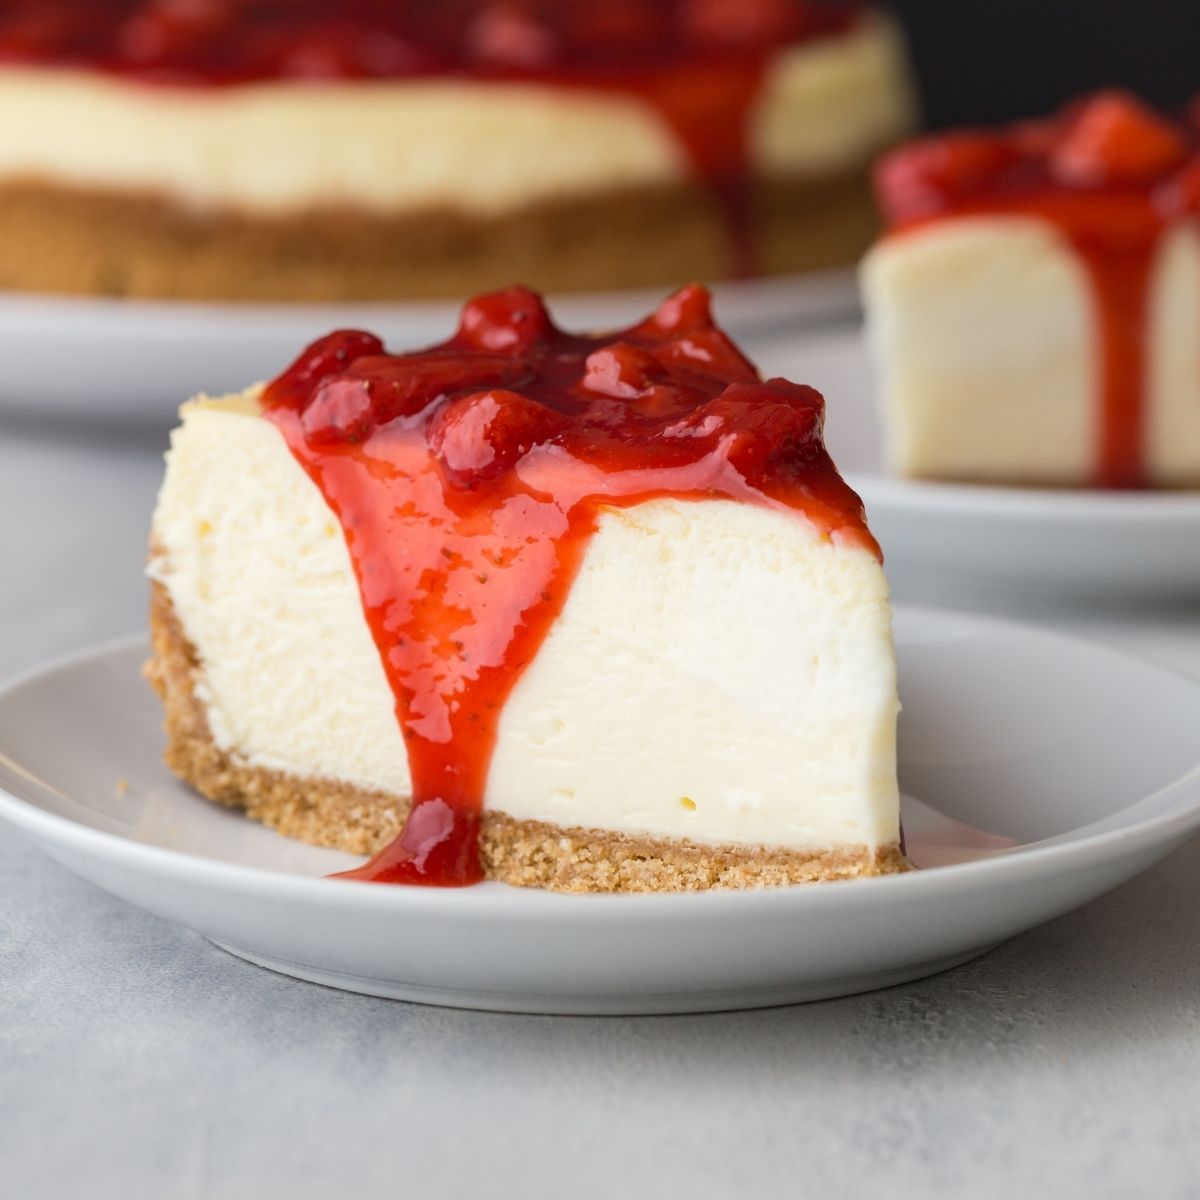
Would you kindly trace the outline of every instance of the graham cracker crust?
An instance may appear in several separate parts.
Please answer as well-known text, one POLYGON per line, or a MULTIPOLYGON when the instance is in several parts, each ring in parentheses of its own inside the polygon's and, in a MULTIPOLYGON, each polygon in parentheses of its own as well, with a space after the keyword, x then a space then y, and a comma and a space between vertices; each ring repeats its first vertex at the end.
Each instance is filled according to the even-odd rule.
MULTIPOLYGON (((726 278, 730 271, 728 238, 710 197, 696 186, 648 188, 543 203, 501 218, 472 217, 447 210, 391 215, 336 208, 272 217, 230 211, 195 211, 158 194, 76 188, 35 180, 11 180, 0 184, 0 289, 125 297, 270 301, 332 301, 454 298, 519 282, 544 290, 565 291, 677 285, 681 280, 726 278)), ((754 191, 752 226, 761 269, 765 274, 821 269, 854 263, 874 238, 879 225, 864 169, 829 177, 778 179, 760 183, 754 191)))
MULTIPOLYGON (((514 885, 572 893, 639 893, 759 888, 857 878, 902 872, 911 869, 897 845, 876 850, 863 846, 811 852, 763 847, 716 846, 518 820, 501 813, 486 812, 479 846, 487 878, 514 885)), ((361 854, 374 853, 398 834, 409 807, 408 799, 321 779, 304 780, 241 762, 215 745, 202 704, 194 692, 203 671, 176 615, 166 588, 153 582, 150 609, 152 656, 144 668, 145 677, 164 703, 167 741, 164 759, 170 770, 210 800, 238 810, 285 835, 313 844, 361 854)))

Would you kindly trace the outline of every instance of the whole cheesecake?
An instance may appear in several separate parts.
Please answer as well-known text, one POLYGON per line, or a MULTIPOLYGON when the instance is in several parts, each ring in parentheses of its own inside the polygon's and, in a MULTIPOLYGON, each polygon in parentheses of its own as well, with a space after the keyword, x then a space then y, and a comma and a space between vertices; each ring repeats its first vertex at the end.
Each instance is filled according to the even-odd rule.
POLYGON ((1157 113, 1126 93, 1104 91, 1053 117, 1002 129, 952 132, 914 142, 884 157, 878 171, 879 195, 891 228, 863 263, 863 283, 870 338, 878 361, 888 461, 898 474, 971 482, 1108 487, 1200 487, 1200 152, 1195 129, 1157 113))
POLYGON ((807 0, 597 0, 570 4, 460 0, 418 6, 370 0, 335 6, 313 0, 15 0, 0 11, 0 288, 161 297, 327 300, 455 296, 521 279, 545 289, 597 289, 826 267, 853 262, 875 230, 867 173, 874 154, 911 128, 913 107, 903 52, 894 24, 865 4, 807 0))
POLYGON ((896 689, 887 584, 857 496, 840 480, 822 445, 823 398, 810 388, 762 378, 711 320, 707 293, 694 285, 675 294, 640 325, 603 337, 557 330, 537 295, 517 287, 471 301, 452 340, 419 353, 390 354, 372 334, 342 330, 315 343, 267 387, 185 405, 152 524, 153 654, 147 674, 166 704, 169 766, 205 795, 301 839, 374 856, 355 878, 455 886, 485 878, 564 891, 679 891, 843 879, 902 870, 895 757, 896 689))

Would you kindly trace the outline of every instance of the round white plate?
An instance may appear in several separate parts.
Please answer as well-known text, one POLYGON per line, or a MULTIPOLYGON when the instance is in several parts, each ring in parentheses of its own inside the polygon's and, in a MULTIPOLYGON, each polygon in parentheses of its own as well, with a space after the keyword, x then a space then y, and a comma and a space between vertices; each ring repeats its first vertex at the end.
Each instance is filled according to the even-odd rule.
POLYGON ((716 1010, 811 1000, 896 984, 950 967, 1110 889, 1156 861, 1200 826, 1200 685, 1114 651, 1014 624, 925 610, 899 610, 896 629, 904 702, 900 748, 909 854, 925 869, 904 876, 758 892, 633 896, 566 896, 488 884, 456 891, 393 887, 318 878, 353 862, 349 856, 292 842, 195 796, 175 782, 160 763, 161 713, 137 671, 147 649, 142 638, 116 643, 25 677, 0 692, 0 809, 55 858, 118 896, 198 931, 249 960, 304 979, 383 996, 464 1007, 560 1013, 645 1013, 716 1010))
POLYGON ((784 339, 775 337, 753 343, 755 360, 766 375, 781 375, 816 387, 827 396, 827 443, 837 465, 864 500, 872 529, 885 551, 889 573, 904 581, 907 595, 960 594, 967 583, 974 599, 998 589, 1120 600, 1200 594, 1200 492, 1128 492, 959 485, 891 478, 884 472, 874 382, 860 330, 840 329, 784 339))
MULTIPOLYGON (((413 348, 443 340, 455 330, 461 305, 456 302, 315 305, 194 303, 0 293, 0 407, 13 411, 32 411, 57 417, 132 421, 169 420, 181 401, 200 391, 219 395, 278 374, 308 342, 336 328, 365 328, 378 333, 394 349, 413 348)), ((839 270, 713 285, 717 313, 724 326, 737 335, 794 329, 806 323, 848 317, 858 310, 854 272, 839 270)), ((672 289, 664 288, 550 297, 551 309, 565 329, 617 328, 641 320, 672 289)))

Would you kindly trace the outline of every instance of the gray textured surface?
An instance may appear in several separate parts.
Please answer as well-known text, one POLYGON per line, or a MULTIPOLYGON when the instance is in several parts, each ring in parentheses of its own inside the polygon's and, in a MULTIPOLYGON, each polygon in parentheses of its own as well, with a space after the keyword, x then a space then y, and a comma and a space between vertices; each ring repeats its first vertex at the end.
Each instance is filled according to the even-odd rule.
MULTIPOLYGON (((1200 841, 1117 892, 945 976, 876 994, 793 1009, 689 1018, 599 1019, 512 1017, 428 1009, 337 993, 256 969, 73 878, 5 828, 0 830, 0 1197, 251 1197, 749 1195, 1007 1197, 1011 1195, 1186 1197, 1200 1194, 1200 841)), ((0 674, 140 626, 145 592, 136 574, 159 465, 153 439, 72 438, 0 424, 0 674)), ((1052 614, 1054 620, 1200 673, 1200 615, 1175 612, 1052 614)))

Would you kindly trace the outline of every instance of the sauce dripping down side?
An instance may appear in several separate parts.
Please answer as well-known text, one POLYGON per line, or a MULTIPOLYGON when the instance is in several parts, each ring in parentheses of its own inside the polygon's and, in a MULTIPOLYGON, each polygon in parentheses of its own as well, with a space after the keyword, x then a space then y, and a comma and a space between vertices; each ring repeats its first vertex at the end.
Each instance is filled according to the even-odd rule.
POLYGON ((182 86, 225 86, 269 80, 324 81, 444 77, 529 83, 631 94, 653 107, 676 138, 722 219, 728 245, 729 274, 744 276, 756 271, 748 136, 767 60, 782 48, 847 31, 856 21, 861 0, 586 0, 567 4, 546 0, 454 0, 405 6, 392 0, 352 0, 335 6, 320 0, 11 0, 0 14, 0 64, 93 68, 142 82, 182 86))
POLYGON ((778 379, 765 381, 712 321, 706 291, 691 285, 672 296, 644 322, 607 337, 579 337, 557 330, 537 295, 517 287, 469 302, 454 338, 422 352, 391 356, 371 334, 344 330, 315 342, 264 392, 264 409, 340 520, 360 587, 365 613, 392 690, 412 776, 413 806, 398 839, 350 876, 375 881, 457 886, 480 879, 478 836, 490 762, 505 701, 562 609, 601 511, 667 495, 697 501, 715 497, 795 511, 830 536, 879 552, 864 523, 860 500, 840 478, 822 446, 823 400, 816 391, 778 379))
POLYGON ((1100 487, 1129 488, 1146 486, 1144 451, 1147 378, 1147 336, 1152 276, 1162 236, 1171 223, 1198 207, 1184 184, 1195 172, 1195 144, 1187 132, 1122 92, 1103 92, 1048 120, 1017 125, 998 132, 959 132, 923 139, 883 157, 876 172, 877 193, 895 236, 942 219, 1005 214, 1036 217, 1052 223, 1073 246, 1090 283, 1098 354, 1097 441, 1093 482, 1100 487))

